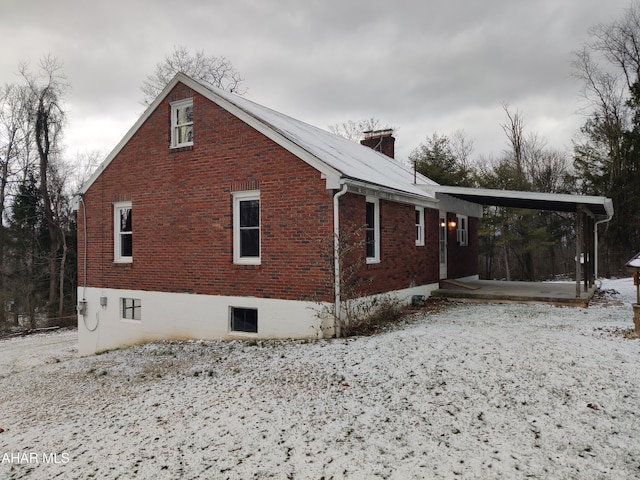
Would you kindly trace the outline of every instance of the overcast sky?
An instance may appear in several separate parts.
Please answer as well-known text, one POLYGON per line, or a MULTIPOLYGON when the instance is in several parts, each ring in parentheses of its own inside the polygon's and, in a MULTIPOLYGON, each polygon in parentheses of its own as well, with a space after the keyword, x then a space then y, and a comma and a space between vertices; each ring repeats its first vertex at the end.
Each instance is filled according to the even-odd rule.
POLYGON ((571 56, 588 38, 588 27, 620 18, 630 0, 385 0, 186 0, 114 0, 98 2, 83 0, 0 0, 0 28, 4 41, 0 63, 0 84, 19 81, 18 64, 26 61, 37 67, 38 60, 49 52, 61 60, 72 87, 67 96, 69 123, 65 140, 69 155, 95 149, 111 151, 142 112, 140 85, 157 63, 177 45, 212 56, 226 56, 245 78, 246 98, 327 130, 329 125, 372 117, 397 128, 396 157, 404 158, 434 132, 448 135, 460 128, 475 144, 474 156, 499 156, 506 144, 500 124, 505 121, 504 102, 524 116, 526 133, 536 133, 552 147, 566 150, 584 119, 580 114, 580 83, 571 77, 571 56))

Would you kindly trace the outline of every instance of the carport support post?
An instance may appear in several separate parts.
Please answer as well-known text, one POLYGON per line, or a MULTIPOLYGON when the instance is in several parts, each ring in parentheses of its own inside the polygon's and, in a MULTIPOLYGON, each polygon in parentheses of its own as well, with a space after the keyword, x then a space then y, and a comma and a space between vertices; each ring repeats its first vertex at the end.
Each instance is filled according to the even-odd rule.
POLYGON ((583 217, 582 206, 578 204, 576 211, 576 298, 579 298, 581 293, 580 280, 581 282, 581 255, 582 251, 583 217))

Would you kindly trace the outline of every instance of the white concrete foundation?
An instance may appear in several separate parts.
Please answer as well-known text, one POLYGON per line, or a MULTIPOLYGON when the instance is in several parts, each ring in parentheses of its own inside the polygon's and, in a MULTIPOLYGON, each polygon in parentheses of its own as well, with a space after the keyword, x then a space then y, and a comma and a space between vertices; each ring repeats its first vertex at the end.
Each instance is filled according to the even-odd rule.
POLYGON ((286 338, 319 338, 333 334, 333 325, 321 321, 319 314, 322 310, 322 304, 310 302, 244 297, 215 296, 112 289, 78 288, 78 298, 86 300, 85 314, 78 316, 79 355, 88 355, 107 350, 163 339, 193 339, 226 340, 254 338, 261 339, 286 338), (231 332, 231 307, 258 309, 258 333, 231 332), (123 319, 122 298, 140 299, 141 303, 141 320, 123 319))
MULTIPOLYGON (((78 350, 80 355, 89 355, 112 349, 158 340, 174 339, 179 340, 196 339, 213 340, 299 338, 326 338, 334 335, 334 324, 332 316, 326 314, 332 310, 332 304, 250 297, 234 297, 112 289, 88 288, 79 287, 77 297, 81 299, 78 320, 78 350), (258 309, 258 333, 231 331, 231 307, 258 309), (141 306, 140 320, 123 319, 123 298, 140 300, 141 306)), ((437 283, 387 293, 410 304, 412 295, 429 296, 431 291, 439 288, 437 283)))

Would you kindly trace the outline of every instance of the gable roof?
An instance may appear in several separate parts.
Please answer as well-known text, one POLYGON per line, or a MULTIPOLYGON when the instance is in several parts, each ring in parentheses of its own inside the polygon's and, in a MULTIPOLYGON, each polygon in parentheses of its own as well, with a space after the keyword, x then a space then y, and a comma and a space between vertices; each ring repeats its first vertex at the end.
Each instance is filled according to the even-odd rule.
POLYGON ((418 173, 414 175, 412 168, 370 148, 275 111, 246 99, 178 73, 132 127, 81 189, 81 193, 86 192, 102 172, 117 155, 151 114, 178 83, 182 83, 192 89, 251 126, 319 171, 327 183, 327 188, 338 188, 345 183, 363 186, 369 189, 385 191, 415 200, 434 202, 435 196, 419 186, 438 185, 428 178, 418 173))

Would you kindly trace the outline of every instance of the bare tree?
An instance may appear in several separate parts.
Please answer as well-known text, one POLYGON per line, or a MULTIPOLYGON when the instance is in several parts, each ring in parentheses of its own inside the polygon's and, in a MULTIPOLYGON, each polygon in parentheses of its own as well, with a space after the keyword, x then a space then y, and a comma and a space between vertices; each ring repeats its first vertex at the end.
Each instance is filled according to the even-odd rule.
POLYGON ((389 129, 398 130, 393 127, 381 127, 380 119, 378 119, 372 117, 367 119, 362 119, 357 121, 349 120, 345 122, 331 125, 328 126, 329 131, 335 134, 356 142, 360 141, 363 137, 363 133, 367 131, 371 131, 383 129, 389 129))
POLYGON ((464 130, 459 129, 453 132, 450 137, 450 144, 454 155, 465 171, 468 171, 470 167, 470 158, 474 150, 473 140, 468 138, 464 130))
POLYGON ((7 247, 6 222, 7 201, 15 189, 20 170, 24 172, 25 168, 21 169, 21 164, 25 163, 29 157, 28 96, 27 88, 17 85, 6 85, 0 89, 0 330, 6 322, 7 289, 8 269, 6 262, 7 247))
POLYGON ((173 52, 165 57, 163 61, 157 63, 153 74, 147 76, 141 87, 143 94, 142 105, 150 105, 176 74, 181 72, 197 80, 203 81, 221 89, 242 95, 247 91, 242 84, 244 79, 230 61, 223 56, 207 56, 202 50, 192 54, 183 46, 175 46, 173 52))
POLYGON ((516 185, 518 189, 525 189, 524 158, 524 120, 519 111, 511 114, 508 104, 504 103, 503 107, 508 119, 508 123, 500 124, 508 140, 510 149, 507 154, 513 163, 516 175, 516 185))
POLYGON ((61 239, 53 202, 53 196, 50 189, 49 174, 53 167, 53 163, 59 158, 62 134, 65 123, 66 116, 62 106, 62 100, 66 91, 69 86, 63 73, 61 63, 54 57, 48 56, 41 59, 39 75, 35 76, 29 72, 26 65, 21 66, 21 73, 27 84, 31 94, 30 107, 30 119, 33 125, 35 142, 39 160, 40 194, 43 206, 43 212, 49 236, 49 293, 47 305, 47 311, 51 314, 58 294, 57 257, 61 239))

